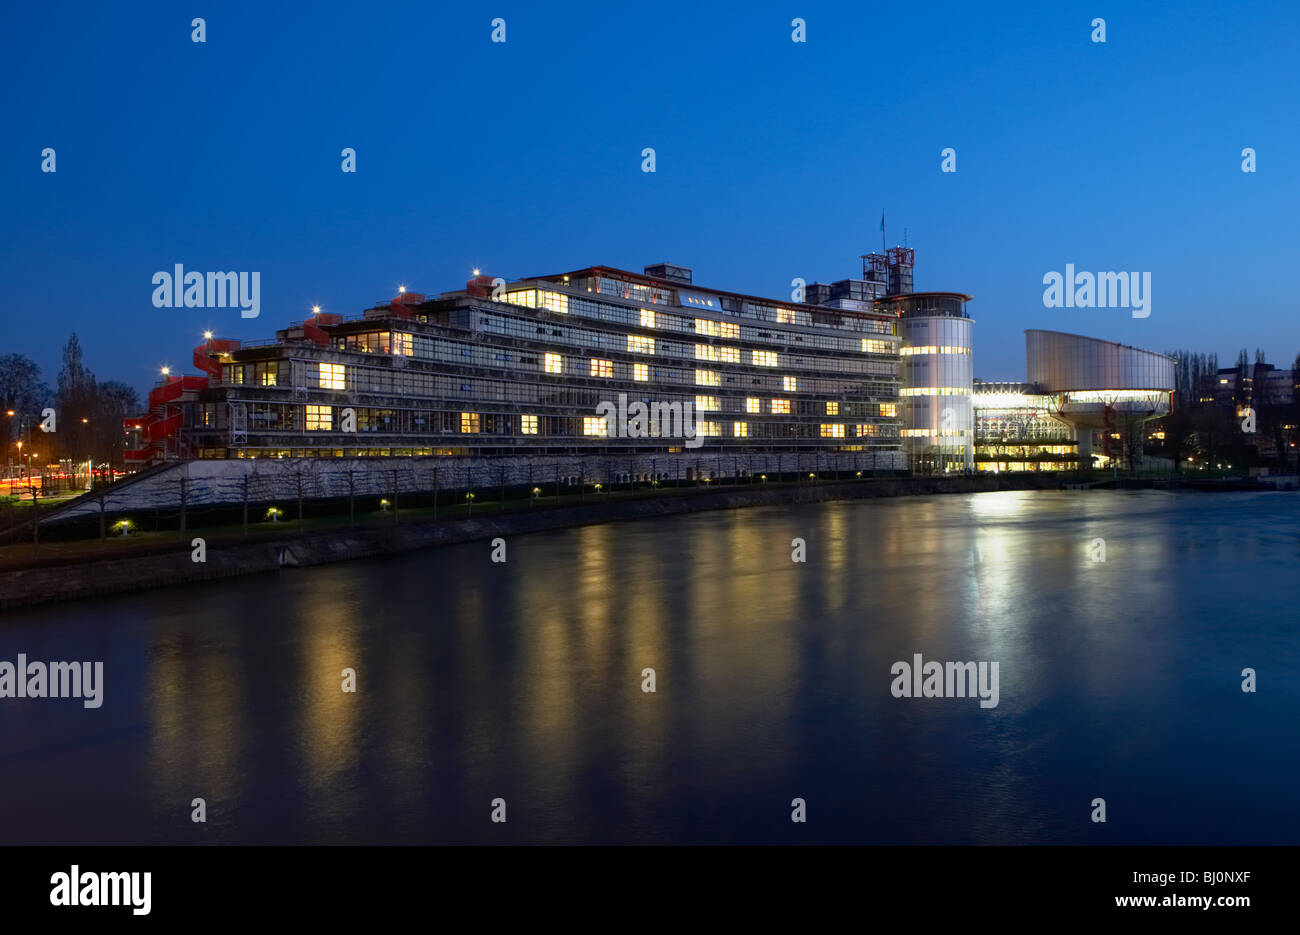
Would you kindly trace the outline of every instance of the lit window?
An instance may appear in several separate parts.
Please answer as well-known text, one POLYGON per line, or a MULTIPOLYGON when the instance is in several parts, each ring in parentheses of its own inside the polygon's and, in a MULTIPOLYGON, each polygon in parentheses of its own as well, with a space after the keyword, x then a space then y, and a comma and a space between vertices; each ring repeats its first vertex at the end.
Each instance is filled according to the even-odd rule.
POLYGON ((533 308, 537 307, 537 290, 524 290, 506 293, 504 301, 508 303, 533 308))
POLYGON ((718 398, 714 396, 702 395, 695 396, 695 406, 696 410, 701 412, 708 411, 716 411, 720 409, 720 403, 718 398))
POLYGON ((718 360, 716 350, 713 346, 705 344, 695 344, 695 356, 697 360, 718 360))
POLYGON ((697 436, 703 436, 716 437, 721 435, 721 427, 718 422, 697 422, 696 431, 697 436))
POLYGON ((556 374, 562 373, 562 358, 560 354, 554 353, 546 353, 544 362, 545 366, 545 372, 556 374))
POLYGON ((827 401, 825 406, 827 415, 839 415, 839 403, 836 401, 827 401))
POLYGON ((640 309, 640 323, 642 327, 653 328, 657 327, 656 322, 656 313, 652 310, 640 309))
POLYGON ((821 424, 820 429, 821 437, 845 437, 845 426, 842 424, 821 424))
POLYGON ((603 359, 592 358, 590 361, 590 376, 597 377, 609 378, 613 376, 613 365, 612 361, 603 359))
POLYGON ((644 363, 633 363, 633 378, 637 381, 648 381, 648 365, 644 363))
POLYGON ((521 415, 521 434, 527 434, 534 435, 538 433, 538 416, 534 415, 521 415))
POLYGON ((790 400, 780 399, 773 399, 771 402, 771 412, 774 414, 790 414, 790 400))
POLYGON ((413 356, 413 337, 410 333, 392 332, 391 337, 392 354, 402 356, 413 356))
POLYGON ((307 405, 305 409, 305 431, 328 431, 332 429, 332 410, 329 406, 307 405))
POLYGON ((461 412, 461 433, 478 433, 480 430, 480 415, 477 413, 461 412))
POLYGON ((761 400, 758 398, 751 398, 753 397, 745 399, 745 411, 748 413, 761 413, 761 400))
POLYGON ((720 378, 717 372, 706 370, 695 370, 695 381, 697 385, 714 386, 720 385, 720 378))
POLYGON ((748 437, 748 423, 738 421, 733 423, 733 433, 735 437, 748 437))
POLYGON ((861 350, 865 353, 890 353, 890 346, 889 342, 876 339, 864 338, 861 341, 861 350))
POLYGON ((583 434, 587 436, 598 436, 605 437, 608 433, 608 425, 607 421, 604 417, 596 416, 583 417, 583 434))
POLYGON ((562 293, 543 291, 541 294, 541 307, 545 308, 552 311, 563 313, 568 313, 568 296, 562 293))
POLYGON ((719 358, 722 362, 735 363, 740 363, 740 352, 739 348, 729 347, 718 347, 719 354, 719 358))
POLYGON ((794 312, 790 310, 781 308, 776 308, 776 322, 784 324, 789 324, 794 322, 794 312))
POLYGON ((719 331, 718 327, 719 323, 712 320, 702 319, 696 318, 695 323, 696 333, 711 336, 718 336, 719 331))
POLYGON ((858 424, 856 427, 856 434, 859 436, 875 436, 879 435, 877 426, 869 424, 858 424))
POLYGON ((777 365, 777 355, 775 351, 766 351, 754 350, 752 353, 752 363, 756 366, 764 366, 773 367, 777 365))
POLYGON ((793 392, 797 391, 797 379, 792 376, 783 376, 783 390, 787 392, 793 392))
POLYGON ((897 405, 892 403, 882 403, 880 406, 880 415, 886 417, 897 417, 897 405))
POLYGON ((336 390, 345 390, 345 369, 343 364, 336 364, 320 363, 319 368, 319 384, 321 388, 336 390))
POLYGON ((734 323, 718 322, 718 336, 730 339, 738 339, 740 335, 739 325, 734 323))

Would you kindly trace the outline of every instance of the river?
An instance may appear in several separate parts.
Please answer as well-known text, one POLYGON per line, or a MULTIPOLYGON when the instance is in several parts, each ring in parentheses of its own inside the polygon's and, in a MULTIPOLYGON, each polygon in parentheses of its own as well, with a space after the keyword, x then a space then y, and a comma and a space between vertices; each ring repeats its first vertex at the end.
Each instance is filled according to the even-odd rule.
POLYGON ((292 843, 1300 843, 1300 642, 1297 638, 1300 498, 1286 493, 1215 494, 1149 491, 1028 491, 856 501, 719 511, 534 534, 507 541, 505 562, 492 562, 489 542, 6 612, 0 622, 0 659, 103 661, 103 706, 89 710, 77 699, 0 698, 0 841, 56 843, 259 842, 292 843), (893 697, 891 667, 920 653, 925 660, 998 662, 998 699, 893 697), (1243 668, 1256 670, 1257 692, 1242 692, 1243 668), (1094 798, 1106 800, 1106 822, 1093 822, 1094 798), (805 562, 791 561, 794 538, 805 540, 805 562), (356 692, 343 692, 343 669, 354 669, 356 692), (797 797, 808 820, 790 821, 797 797), (207 821, 190 820, 202 797, 207 821))

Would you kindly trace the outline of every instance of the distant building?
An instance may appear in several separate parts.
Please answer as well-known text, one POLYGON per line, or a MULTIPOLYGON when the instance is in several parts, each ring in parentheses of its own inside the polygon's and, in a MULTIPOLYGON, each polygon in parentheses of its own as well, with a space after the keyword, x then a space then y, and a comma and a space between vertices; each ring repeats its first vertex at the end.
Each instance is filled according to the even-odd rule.
POLYGON ((1060 471, 1077 469, 1076 445, 1069 425, 1052 416, 1053 398, 1034 384, 1011 382, 988 382, 975 380, 973 384, 974 448, 975 470, 981 472, 1060 471))
POLYGON ((1063 470, 1081 466, 1104 466, 1115 463, 1141 464, 1145 423, 1169 414, 1174 383, 1174 358, 1110 341, 1053 331, 1027 330, 1026 335, 1026 366, 1029 382, 1012 384, 977 381, 973 401, 976 417, 976 466, 981 471, 1030 470, 1063 470))

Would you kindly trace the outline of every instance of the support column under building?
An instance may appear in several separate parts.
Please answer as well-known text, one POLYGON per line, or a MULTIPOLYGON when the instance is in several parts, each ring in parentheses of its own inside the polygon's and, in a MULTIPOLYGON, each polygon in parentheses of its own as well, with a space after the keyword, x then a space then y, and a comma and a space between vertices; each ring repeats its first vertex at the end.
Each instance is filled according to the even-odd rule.
POLYGON ((1075 437, 1077 442, 1078 466, 1079 471, 1084 472, 1090 471, 1092 467, 1092 440, 1093 430, 1090 426, 1075 425, 1075 437))

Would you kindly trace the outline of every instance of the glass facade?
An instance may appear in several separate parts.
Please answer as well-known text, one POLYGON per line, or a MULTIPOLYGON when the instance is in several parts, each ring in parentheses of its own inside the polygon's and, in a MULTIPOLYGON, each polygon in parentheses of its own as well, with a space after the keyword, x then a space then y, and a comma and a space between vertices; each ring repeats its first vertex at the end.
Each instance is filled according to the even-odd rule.
POLYGON ((210 457, 275 457, 286 451, 518 453, 681 449, 681 439, 639 437, 610 428, 598 407, 618 401, 692 405, 710 418, 696 423, 707 450, 741 449, 760 452, 898 451, 902 439, 898 415, 899 325, 893 313, 800 307, 699 289, 676 289, 604 268, 509 284, 496 299, 463 291, 416 303, 409 297, 369 309, 361 319, 317 322, 322 344, 292 326, 269 342, 221 354, 219 373, 196 404, 184 403, 183 449, 210 457))

